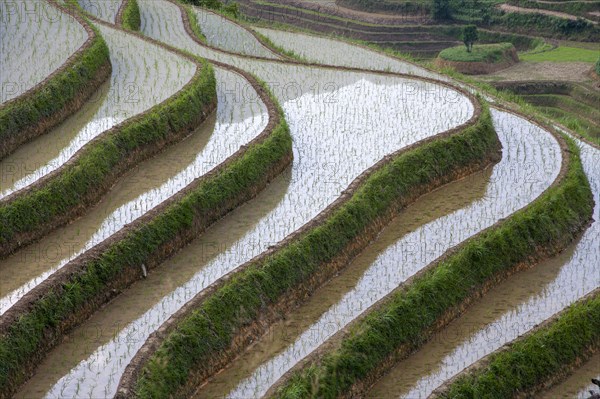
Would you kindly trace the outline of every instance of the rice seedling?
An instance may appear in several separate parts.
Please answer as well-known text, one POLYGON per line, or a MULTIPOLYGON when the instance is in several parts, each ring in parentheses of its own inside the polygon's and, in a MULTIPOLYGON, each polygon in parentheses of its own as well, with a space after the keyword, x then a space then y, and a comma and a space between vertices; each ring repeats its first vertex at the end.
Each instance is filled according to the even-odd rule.
MULTIPOLYGON (((55 263, 49 264, 44 272, 28 279, 27 273, 23 273, 2 286, 4 291, 9 292, 0 299, 0 314, 2 314, 27 293, 69 262, 92 248, 165 201, 187 186, 195 179, 205 174, 218 164, 222 162, 263 130, 268 122, 267 109, 262 101, 253 101, 240 104, 234 101, 235 95, 219 88, 234 84, 246 84, 245 78, 223 69, 217 69, 218 95, 217 123, 214 131, 205 147, 200 149, 194 161, 178 173, 150 190, 116 208, 105 218, 97 229, 90 234, 88 240, 80 248, 72 247, 68 256, 55 263), (252 113, 256 113, 256 117, 248 117, 252 113)), ((84 226, 86 231, 90 230, 90 226, 84 226)))
POLYGON ((248 30, 211 11, 206 10, 194 7, 192 12, 196 14, 196 21, 199 27, 206 39, 207 44, 225 50, 241 54, 257 56, 275 59, 279 57, 260 43, 248 30))

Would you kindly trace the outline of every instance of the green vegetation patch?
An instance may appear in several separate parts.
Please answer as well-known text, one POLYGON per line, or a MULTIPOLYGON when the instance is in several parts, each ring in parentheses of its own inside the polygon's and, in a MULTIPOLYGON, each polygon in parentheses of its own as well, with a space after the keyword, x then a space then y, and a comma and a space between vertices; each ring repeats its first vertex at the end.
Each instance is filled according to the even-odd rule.
POLYGON ((448 61, 465 62, 478 62, 495 63, 500 62, 506 59, 506 53, 515 47, 510 43, 498 43, 496 44, 488 44, 474 45, 472 51, 468 53, 465 46, 459 46, 445 49, 439 53, 439 57, 448 61))
POLYGON ((128 30, 135 31, 139 31, 141 24, 140 12, 137 0, 126 0, 127 2, 122 14, 122 19, 121 23, 123 28, 128 30))
POLYGON ((597 291, 589 297, 572 305, 555 320, 513 343, 510 347, 490 355, 484 366, 460 376, 441 393, 439 397, 468 399, 483 398, 510 398, 534 390, 539 385, 553 376, 558 374, 575 362, 592 347, 597 347, 600 343, 600 296, 597 291))
POLYGON ((66 108, 73 109, 72 104, 82 92, 88 91, 90 82, 97 80, 102 71, 110 66, 109 50, 104 40, 96 28, 92 27, 95 36, 90 46, 76 56, 68 68, 61 71, 35 90, 0 107, 0 159, 11 152, 24 141, 23 130, 43 132, 47 131, 46 123, 66 108))
POLYGON ((521 7, 526 8, 548 10, 562 12, 576 16, 585 17, 588 12, 600 11, 600 2, 584 1, 548 1, 540 2, 533 0, 509 0, 508 3, 521 7))
POLYGON ((498 148, 499 143, 492 124, 489 110, 485 107, 477 123, 452 136, 435 140, 401 154, 377 171, 370 175, 350 199, 338 208, 326 219, 268 257, 249 265, 226 282, 189 314, 181 320, 143 367, 135 387, 135 394, 142 398, 168 397, 184 386, 194 372, 209 364, 231 345, 237 331, 255 320, 283 297, 309 281, 331 261, 338 256, 375 221, 415 193, 419 193, 434 182, 445 181, 454 172, 490 157, 498 148))
POLYGON ((140 116, 130 119, 88 144, 77 158, 60 169, 58 173, 41 184, 27 191, 0 207, 0 253, 6 253, 14 245, 16 237, 34 237, 48 227, 63 221, 77 209, 90 204, 109 186, 116 176, 145 155, 153 152, 157 145, 169 141, 174 136, 196 125, 213 105, 216 97, 216 86, 213 68, 203 60, 199 70, 188 84, 178 93, 140 116))
POLYGON ((537 106, 542 106, 560 108, 573 114, 577 117, 594 121, 600 126, 600 109, 579 101, 567 95, 551 94, 540 94, 538 95, 525 95, 523 96, 525 100, 537 106))
POLYGON ((190 22, 190 27, 195 36, 203 43, 206 44, 207 40, 200 28, 200 25, 196 13, 190 5, 184 3, 183 7, 190 22))
MULTIPOLYGON (((34 366, 39 356, 47 347, 48 343, 62 334, 62 324, 71 323, 73 318, 90 307, 99 307, 110 289, 114 288, 114 280, 123 274, 140 273, 141 265, 156 262, 157 256, 184 244, 182 237, 196 235, 201 226, 205 227, 226 212, 229 204, 248 198, 256 187, 269 176, 273 168, 292 153, 292 143, 288 127, 283 117, 283 113, 279 108, 280 122, 265 140, 251 146, 244 154, 217 173, 203 180, 187 194, 169 206, 146 223, 128 233, 122 240, 113 243, 105 250, 86 261, 84 269, 70 276, 67 281, 50 289, 41 297, 0 336, 0 395, 10 396, 10 392, 24 380, 28 369, 34 366)), ((163 124, 181 123, 174 119, 161 120, 160 115, 176 115, 190 111, 185 109, 169 107, 147 117, 153 120, 150 126, 157 127, 163 124)), ((95 149, 98 153, 118 159, 122 151, 113 139, 95 149), (105 147, 111 150, 110 155, 104 152, 105 147)), ((179 97, 173 101, 194 109, 201 107, 201 101, 188 94, 179 97)), ((207 87, 198 86, 199 91, 207 90, 210 85, 214 88, 213 70, 207 68, 201 78, 211 81, 207 87)), ((149 133, 142 124, 133 124, 130 131, 140 133, 135 137, 145 137, 149 133)), ((131 148, 135 148, 136 140, 129 142, 131 148)), ((158 135, 166 133, 159 131, 158 135)))
POLYGON ((465 302, 498 276, 522 262, 527 262, 541 252, 554 250, 562 247, 572 240, 574 233, 587 223, 592 213, 593 201, 590 187, 580 161, 578 146, 569 139, 570 158, 567 175, 560 185, 551 187, 528 207, 516 213, 505 221, 463 244, 458 250, 409 284, 389 295, 385 303, 352 326, 339 347, 328 352, 320 359, 307 364, 303 369, 293 375, 275 395, 279 398, 337 398, 349 392, 353 385, 366 379, 373 373, 401 347, 417 348, 427 340, 437 322, 451 311, 465 302))
POLYGON ((589 42, 596 42, 600 40, 600 29, 591 23, 583 19, 572 20, 538 13, 506 13, 499 11, 495 11, 496 13, 491 16, 490 22, 491 26, 500 27, 527 34, 533 34, 566 39, 571 40, 579 40, 589 42))
POLYGON ((532 53, 524 53, 520 54, 520 59, 523 61, 540 62, 544 61, 561 62, 586 62, 593 63, 598 60, 598 55, 600 50, 594 50, 572 47, 560 46, 556 48, 548 51, 532 53))

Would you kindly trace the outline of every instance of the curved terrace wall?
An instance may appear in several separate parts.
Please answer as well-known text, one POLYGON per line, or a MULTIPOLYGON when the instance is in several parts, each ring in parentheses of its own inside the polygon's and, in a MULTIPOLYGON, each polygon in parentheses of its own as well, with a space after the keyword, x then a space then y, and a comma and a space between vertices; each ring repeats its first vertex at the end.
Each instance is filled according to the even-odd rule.
MULTIPOLYGON (((216 64, 221 67, 238 73, 248 80, 267 106, 269 121, 262 133, 209 173, 197 179, 183 190, 110 238, 74 260, 30 292, 4 314, 0 323, 0 347, 11 347, 18 352, 2 352, 2 365, 8 365, 0 374, 0 396, 8 396, 31 374, 41 358, 60 341, 66 332, 89 317, 92 313, 132 283, 143 278, 142 264, 150 270, 175 252, 228 212, 254 196, 276 176, 289 165, 292 159, 291 140, 282 112, 271 99, 267 91, 248 73, 223 64, 216 64), (20 345, 21 339, 31 343, 26 347, 20 345)), ((203 71, 213 70, 203 67, 203 71)))
MULTIPOLYGON (((164 331, 161 329, 162 332, 161 333, 157 333, 157 335, 160 334, 161 336, 164 335, 164 331)), ((148 352, 145 350, 141 351, 144 352, 148 352)), ((187 355, 189 355, 189 352, 186 352, 187 355)), ((123 393, 126 394, 132 394, 130 393, 123 393)), ((160 371, 157 371, 157 373, 160 373, 160 371)), ((222 299, 221 297, 220 299, 222 299)))
POLYGON ((500 398, 521 397, 525 395, 533 395, 563 380, 600 348, 600 288, 591 293, 533 329, 528 333, 511 342, 472 365, 437 389, 430 397, 435 398, 473 398, 482 396, 500 398))
MULTIPOLYGON (((584 231, 592 214, 593 200, 585 174, 582 168, 577 147, 572 141, 561 140, 565 156, 559 177, 541 196, 525 208, 485 230, 450 251, 440 259, 418 273, 385 298, 377 303, 337 335, 342 343, 325 345, 285 376, 270 392, 272 396, 284 398, 309 396, 328 397, 355 397, 365 395, 372 384, 397 362, 407 356, 464 311, 466 307, 498 282, 517 272, 559 252, 584 231)), ((543 125, 547 131, 554 131, 543 125)))
POLYGON ((88 34, 88 38, 80 48, 68 58, 64 64, 41 82, 18 97, 0 105, 0 159, 11 153, 20 145, 50 130, 82 107, 85 102, 96 92, 100 85, 111 76, 111 67, 108 48, 98 31, 77 13, 67 8, 60 6, 52 0, 48 2, 63 12, 70 15, 82 25, 88 34))
POLYGON ((66 164, 30 185, 5 197, 0 204, 0 257, 5 256, 18 248, 31 242, 57 227, 66 223, 85 212, 86 208, 98 201, 120 175, 124 173, 133 165, 159 151, 163 147, 183 138, 212 112, 216 105, 216 94, 214 74, 211 66, 179 52, 179 55, 185 57, 196 65, 196 72, 192 79, 177 93, 168 99, 143 113, 116 126, 93 140, 75 154, 66 164))
MULTIPOLYGON (((43 333, 50 337, 50 344, 45 342, 40 345, 52 345, 66 331, 96 309, 100 304, 115 296, 120 290, 141 277, 141 265, 152 267, 178 248, 204 228, 203 223, 207 223, 196 211, 212 204, 228 207, 235 201, 229 202, 220 198, 215 198, 211 195, 219 190, 208 190, 213 187, 226 187, 232 180, 236 182, 257 179, 265 179, 265 173, 249 172, 248 162, 265 159, 261 157, 266 154, 276 157, 280 154, 274 154, 272 145, 282 152, 282 158, 274 159, 275 168, 283 168, 288 161, 284 158, 290 155, 285 148, 289 145, 284 121, 270 135, 270 144, 265 143, 261 148, 253 146, 239 150, 243 157, 232 162, 229 169, 212 174, 191 192, 186 190, 186 196, 182 195, 164 207, 149 217, 127 228, 123 233, 105 246, 100 246, 76 261, 61 275, 63 279, 52 279, 54 286, 44 286, 47 290, 44 297, 22 308, 24 318, 13 317, 11 326, 4 329, 0 323, 0 344, 9 349, 0 353, 8 353, 15 357, 1 363, 15 365, 15 361, 26 351, 25 356, 43 357, 44 347, 40 348, 39 337, 44 337, 43 333), (32 334, 32 326, 37 336, 36 347, 19 348, 24 341, 29 342, 29 337, 20 334, 32 334), (44 329, 48 319, 38 324, 44 317, 50 317, 51 322, 58 320, 51 318, 57 315, 62 318, 54 330, 44 329), (79 308, 74 314, 70 308, 73 299, 79 308), (233 175, 240 179, 232 178, 233 175), (219 182, 224 184, 219 186, 219 182)), ((450 151, 447 145, 450 140, 453 144, 452 149, 464 156, 468 150, 474 151, 468 155, 473 157, 471 165, 468 159, 463 160, 467 165, 454 171, 457 176, 468 172, 469 168, 475 168, 486 162, 475 154, 478 150, 472 147, 473 141, 459 139, 462 132, 450 138, 426 140, 425 147, 415 148, 403 155, 410 158, 408 164, 418 164, 412 156, 423 155, 424 148, 435 149, 439 151, 450 151), (456 150, 462 148, 462 153, 456 150)), ((235 290, 237 283, 243 288, 254 287, 244 283, 253 282, 259 284, 263 282, 263 273, 248 273, 243 276, 249 280, 238 280, 238 276, 228 276, 222 286, 218 283, 214 289, 225 295, 212 297, 214 290, 210 294, 214 304, 240 292, 235 290), (220 291, 224 287, 232 290, 220 291)), ((253 334, 252 329, 264 328, 252 325, 250 314, 245 313, 253 310, 233 306, 233 315, 242 319, 243 327, 248 331, 241 331, 233 344, 242 346, 248 344, 247 337, 253 334), (242 309, 241 313, 235 314, 238 309, 242 309)), ((298 288, 299 292, 290 293, 284 301, 274 304, 279 298, 267 295, 265 302, 269 304, 272 313, 291 305, 293 299, 302 297, 307 292, 301 292, 302 288, 298 288)), ((342 267, 345 261, 344 257, 349 258, 366 243, 350 241, 345 248, 346 252, 338 258, 334 255, 333 260, 329 259, 331 267, 342 267)), ((369 180, 374 179, 381 183, 385 178, 383 170, 397 165, 398 159, 387 158, 375 166, 383 168, 373 172, 369 180)), ((486 154, 488 163, 493 157, 494 151, 493 138, 486 136, 488 140, 481 151, 490 151, 486 154)), ((448 176, 440 177, 438 169, 430 170, 430 184, 441 184, 448 176)), ((308 279, 307 286, 316 285, 327 276, 316 274, 300 277, 308 279)), ((22 373, 24 369, 35 366, 36 359, 28 359, 29 365, 17 364, 15 374, 22 373)), ((367 232, 367 237, 379 230, 382 221, 376 218, 372 226, 373 232, 367 232)), ((242 300, 234 305, 258 306, 255 302, 242 300)), ((315 238, 307 233, 307 245, 312 245, 315 238)), ((280 317, 280 314, 268 314, 263 322, 270 317, 280 317)), ((479 141, 486 138, 471 132, 479 141)), ((249 295, 250 299, 255 299, 251 292, 243 292, 244 295, 249 295)), ((402 206, 395 203, 390 212, 398 211, 394 206, 402 206)), ((342 197, 350 201, 348 192, 342 197)), ((326 247, 325 252, 335 250, 326 247)), ((333 273, 330 269, 323 274, 333 273)), ((225 318, 229 317, 230 313, 225 313, 225 318)), ((282 268, 290 265, 280 264, 282 268)), ((209 218, 218 217, 210 214, 209 218)), ((413 197, 419 195, 412 192, 413 197)), ((341 219, 340 223, 348 222, 341 219)), ((216 306, 213 310, 219 310, 216 306)), ((298 256, 297 252, 292 255, 298 256)))
POLYGON ((120 26, 127 30, 135 31, 139 31, 141 23, 140 12, 137 0, 124 0, 116 16, 115 22, 117 26, 120 26))
POLYGON ((491 125, 488 110, 480 117, 481 109, 477 107, 475 114, 467 124, 394 153, 372 167, 355 180, 342 196, 314 219, 272 249, 237 268, 191 300, 151 337, 130 364, 121 382, 118 397, 163 395, 177 387, 179 394, 188 394, 195 389, 195 385, 220 369, 255 338, 259 337, 268 325, 281 317, 281 313, 312 291, 319 284, 330 277, 351 258, 364 248, 390 218, 417 197, 448 181, 481 168, 496 158, 499 143, 491 125), (421 174, 415 171, 407 172, 423 162, 429 156, 436 156, 441 163, 421 174), (203 327, 208 323, 223 332, 217 337, 209 337, 203 327), (180 341, 179 329, 194 333, 195 339, 180 341), (379 193, 386 187, 384 198, 373 199, 374 193, 379 193), (199 308, 208 316, 197 318, 199 308), (191 350, 184 359, 181 353, 191 350), (173 339, 183 346, 172 345, 173 339))
POLYGON ((439 56, 436 58, 435 63, 436 67, 441 68, 453 68, 462 73, 470 75, 490 74, 507 68, 519 62, 519 60, 516 49, 513 46, 510 50, 504 51, 502 60, 498 62, 468 62, 456 61, 445 59, 439 56))
POLYGON ((585 177, 584 178, 585 180, 585 177))

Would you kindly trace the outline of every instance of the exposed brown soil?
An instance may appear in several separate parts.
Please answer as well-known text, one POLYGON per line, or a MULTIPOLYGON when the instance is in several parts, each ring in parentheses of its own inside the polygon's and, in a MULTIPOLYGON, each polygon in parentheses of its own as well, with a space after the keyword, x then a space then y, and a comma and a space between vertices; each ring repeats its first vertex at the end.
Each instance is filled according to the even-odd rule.
POLYGON ((494 72, 481 78, 487 80, 500 81, 504 80, 509 81, 561 81, 584 82, 590 79, 589 74, 590 64, 583 62, 552 62, 548 61, 540 62, 530 62, 524 61, 519 63, 501 71, 494 72))

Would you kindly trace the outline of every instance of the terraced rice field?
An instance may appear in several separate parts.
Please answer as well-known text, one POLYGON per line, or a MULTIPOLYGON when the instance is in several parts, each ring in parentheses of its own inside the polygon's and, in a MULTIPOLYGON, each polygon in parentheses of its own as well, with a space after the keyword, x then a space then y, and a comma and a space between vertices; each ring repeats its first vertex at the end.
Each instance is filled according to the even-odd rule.
MULTIPOLYGON (((165 392, 203 398, 249 398, 280 395, 310 365, 317 367, 323 357, 343 346, 351 329, 423 274, 435 270, 439 262, 498 226, 510 225, 519 213, 544 206, 551 192, 576 174, 576 146, 568 150, 563 136, 497 103, 491 105, 490 119, 502 149, 456 169, 445 167, 454 159, 441 157, 415 167, 411 175, 433 170, 433 178, 415 181, 415 198, 398 188, 394 195, 407 197, 358 233, 370 239, 349 241, 351 257, 341 253, 324 263, 301 250, 300 241, 316 237, 341 210, 359 225, 361 215, 343 208, 354 202, 388 196, 385 187, 374 194, 362 188, 386 176, 388 165, 447 139, 448 148, 458 142, 472 152, 482 137, 466 134, 484 123, 488 113, 477 98, 445 76, 362 47, 308 35, 256 28, 278 46, 300 55, 312 64, 288 60, 266 47, 250 30, 210 11, 191 8, 207 43, 193 37, 184 8, 168 0, 138 0, 141 18, 140 35, 113 27, 119 1, 81 1, 81 5, 108 43, 113 70, 111 79, 88 104, 54 131, 23 146, 0 163, 2 195, 18 199, 22 189, 60 168, 103 133, 172 98, 193 78, 198 66, 178 50, 210 61, 216 82, 216 110, 179 142, 170 145, 124 174, 101 200, 73 222, 0 259, 0 355, 9 359, 9 342, 29 313, 54 304, 42 301, 57 289, 68 294, 94 288, 64 280, 92 270, 94 259, 128 257, 122 275, 132 276, 125 284, 97 279, 105 293, 94 296, 70 314, 55 307, 57 329, 48 325, 45 335, 53 342, 39 349, 22 373, 32 378, 15 377, 0 366, 0 396, 31 397, 159 397, 165 392), (270 260, 289 250, 330 277, 318 284, 319 272, 307 272, 306 293, 288 299, 296 288, 291 282, 284 295, 257 298, 261 312, 253 317, 251 301, 217 314, 223 319, 210 320, 209 337, 221 335, 229 317, 241 317, 243 328, 231 328, 232 355, 223 348, 193 367, 209 370, 170 378, 169 373, 192 357, 191 351, 216 351, 208 340, 188 348, 185 336, 181 358, 170 355, 169 340, 195 317, 212 312, 206 303, 226 303, 236 292, 227 286, 243 280, 251 290, 268 280, 266 272, 246 281, 247 270, 267 270, 270 260), (246 187, 243 178, 231 171, 273 140, 281 140, 276 101, 291 135, 293 159, 287 168, 283 159, 266 186, 246 187), (164 214, 185 226, 179 230, 163 225, 172 240, 145 258, 126 252, 137 230, 151 229, 164 214), (199 198, 208 203, 225 191, 246 190, 241 206, 234 200, 214 222, 208 207, 181 208, 199 198), (253 75, 265 82, 273 97, 263 94, 253 75), (335 271, 327 271, 329 262, 337 263, 335 271)), ((421 344, 416 352, 387 366, 390 371, 360 393, 365 397, 425 397, 461 371, 600 287, 600 179, 600 149, 577 139, 584 172, 594 200, 597 205, 542 260, 531 254, 536 264, 514 276, 506 276, 421 344)), ((589 362, 555 390, 577 394, 587 387, 589 362)), ((337 237, 329 242, 312 240, 314 248, 337 246, 337 237)), ((159 240, 158 233, 150 236, 148 246, 159 240)))
POLYGON ((83 26, 73 17, 64 13, 45 0, 28 0, 16 1, 2 0, 0 4, 0 13, 2 20, 0 27, 0 35, 3 39, 0 43, 0 69, 2 73, 0 79, 1 94, 0 99, 0 105, 23 94, 42 82, 51 74, 58 69, 84 44, 88 37, 87 33, 83 26))
POLYGON ((280 58, 278 55, 266 48, 247 30, 238 25, 229 23, 224 17, 209 11, 196 7, 195 12, 198 23, 206 33, 205 35, 207 43, 212 46, 225 50, 240 54, 256 56, 275 59, 280 58))
MULTIPOLYGON (((2 174, 2 180, 0 184, 0 200, 28 186, 61 167, 89 142, 120 123, 149 109, 154 105, 159 104, 181 89, 194 75, 196 67, 193 63, 159 47, 106 26, 98 26, 110 49, 113 68, 110 84, 106 95, 100 94, 90 102, 101 101, 95 113, 86 119, 78 114, 71 117, 77 121, 85 120, 85 124, 80 127, 80 123, 68 121, 79 129, 66 145, 59 141, 43 140, 45 145, 41 146, 37 141, 30 142, 8 157, 0 161, 0 168, 8 172, 2 174)), ((57 126, 47 137, 64 136, 63 126, 57 126)))

